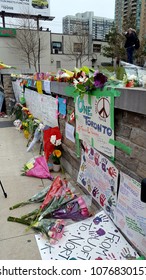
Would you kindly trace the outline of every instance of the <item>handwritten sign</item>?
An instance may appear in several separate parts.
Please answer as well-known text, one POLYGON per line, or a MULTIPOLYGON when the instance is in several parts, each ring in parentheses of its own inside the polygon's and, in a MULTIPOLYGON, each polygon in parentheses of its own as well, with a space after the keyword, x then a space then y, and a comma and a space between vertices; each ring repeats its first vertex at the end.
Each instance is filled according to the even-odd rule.
POLYGON ((120 173, 120 184, 117 204, 116 215, 116 224, 133 244, 145 255, 146 255, 146 204, 140 201, 141 184, 127 175, 121 172, 120 173))
POLYGON ((115 260, 132 258, 138 257, 137 253, 128 243, 105 213, 106 212, 102 211, 90 218, 80 222, 74 223, 70 225, 66 226, 63 238, 55 245, 50 245, 47 239, 46 239, 39 234, 35 236, 39 251, 43 260, 98 260, 108 260, 113 259, 115 260))
POLYGON ((118 171, 116 167, 106 158, 102 155, 95 149, 83 142, 84 147, 86 151, 82 153, 82 156, 81 163, 78 175, 77 182, 84 187, 105 211, 114 221, 115 217, 115 212, 117 197, 117 189, 118 171))
POLYGON ((58 126, 58 119, 56 115, 57 110, 58 110, 56 102, 56 99, 49 95, 38 94, 38 93, 34 91, 27 88, 25 90, 25 94, 26 104, 33 116, 37 118, 41 121, 42 121, 44 125, 49 125, 47 126, 53 127, 58 126))
POLYGON ((110 144, 109 145, 109 140, 114 138, 114 131, 112 127, 111 126, 111 121, 113 117, 114 113, 114 107, 111 106, 111 97, 104 97, 98 98, 95 96, 90 96, 90 101, 88 95, 85 94, 83 98, 77 97, 76 104, 75 102, 76 122, 76 130, 78 134, 80 139, 85 141, 101 152, 109 156, 114 156, 114 146, 110 144))

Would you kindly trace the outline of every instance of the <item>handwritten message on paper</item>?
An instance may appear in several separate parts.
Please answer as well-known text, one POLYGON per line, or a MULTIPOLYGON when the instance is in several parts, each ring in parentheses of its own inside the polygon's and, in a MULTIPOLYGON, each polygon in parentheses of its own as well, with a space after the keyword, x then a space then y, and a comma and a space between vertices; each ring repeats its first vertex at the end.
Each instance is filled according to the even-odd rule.
POLYGON ((116 217, 116 224, 135 246, 145 255, 146 255, 146 204, 140 201, 141 186, 138 182, 127 175, 121 172, 120 173, 120 184, 117 204, 116 217))
POLYGON ((118 171, 116 167, 105 157, 102 155, 95 149, 88 145, 84 142, 83 144, 86 151, 82 153, 82 156, 81 163, 78 175, 77 182, 83 186, 91 195, 105 211, 114 221, 115 217, 115 210, 117 198, 117 189, 118 171))
POLYGON ((80 222, 74 223, 70 225, 66 226, 63 238, 55 245, 50 245, 47 239, 46 239, 39 234, 35 236, 39 251, 43 260, 97 260, 101 260, 103 259, 108 260, 112 259, 116 260, 132 258, 138 257, 137 253, 127 242, 103 210, 93 217, 80 222))
POLYGON ((111 97, 106 97, 98 98, 94 96, 90 96, 90 101, 89 103, 89 98, 87 94, 85 94, 83 98, 78 97, 75 104, 76 120, 76 130, 78 134, 80 139, 85 141, 101 152, 109 156, 114 156, 114 146, 110 144, 109 145, 109 140, 112 139, 114 140, 114 131, 112 127, 111 126, 111 119, 113 118, 114 112, 114 108, 112 108, 111 103, 111 97))
POLYGON ((73 126, 66 122, 65 125, 65 134, 66 138, 73 142, 74 143, 75 143, 75 139, 74 132, 75 130, 74 126, 73 126))
POLYGON ((57 110, 58 110, 56 102, 56 99, 49 95, 38 94, 37 92, 26 88, 25 90, 25 94, 26 104, 30 111, 33 115, 35 117, 42 121, 44 124, 49 126, 52 127, 58 126, 58 118, 56 114, 57 110))

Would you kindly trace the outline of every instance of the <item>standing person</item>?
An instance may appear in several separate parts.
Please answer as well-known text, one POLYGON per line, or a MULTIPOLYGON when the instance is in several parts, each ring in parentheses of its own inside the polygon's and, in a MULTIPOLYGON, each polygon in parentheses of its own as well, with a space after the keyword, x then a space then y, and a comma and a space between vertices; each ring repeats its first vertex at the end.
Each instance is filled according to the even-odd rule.
POLYGON ((124 46, 126 50, 127 54, 127 62, 133 64, 133 55, 135 48, 135 42, 137 37, 136 35, 136 31, 134 29, 130 28, 129 28, 127 32, 124 33, 124 34, 126 38, 125 44, 124 46))

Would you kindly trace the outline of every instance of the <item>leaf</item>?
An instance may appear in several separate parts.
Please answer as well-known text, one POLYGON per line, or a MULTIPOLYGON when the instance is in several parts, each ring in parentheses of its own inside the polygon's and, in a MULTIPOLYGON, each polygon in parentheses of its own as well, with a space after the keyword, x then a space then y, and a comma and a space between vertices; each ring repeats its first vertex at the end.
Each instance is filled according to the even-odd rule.
POLYGON ((86 72, 84 73, 89 74, 89 68, 87 66, 83 66, 81 69, 81 71, 86 72))

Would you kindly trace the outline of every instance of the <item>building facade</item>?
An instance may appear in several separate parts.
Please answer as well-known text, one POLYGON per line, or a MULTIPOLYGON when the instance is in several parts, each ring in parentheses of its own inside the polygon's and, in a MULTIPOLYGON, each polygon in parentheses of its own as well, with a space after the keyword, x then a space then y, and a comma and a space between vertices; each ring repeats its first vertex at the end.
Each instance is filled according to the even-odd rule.
POLYGON ((93 40, 99 40, 104 41, 105 39, 105 35, 108 34, 111 29, 111 28, 113 25, 113 19, 106 18, 95 16, 94 17, 94 12, 87 12, 83 13, 78 13, 74 16, 68 15, 63 18, 63 33, 66 34, 70 34, 75 35, 75 34, 79 35, 83 34, 87 34, 91 35, 93 40))
MULTIPOLYGON (((102 46, 107 43, 95 40, 91 41, 90 45, 88 39, 90 38, 87 36, 66 35, 59 33, 52 33, 49 31, 39 31, 40 46, 41 51, 40 56, 40 68, 41 72, 55 72, 62 68, 70 70, 77 66, 85 65, 89 67, 95 67, 95 69, 102 64, 111 63, 111 59, 102 56, 102 46)), ((8 65, 15 66, 16 68, 15 72, 20 73, 35 73, 35 69, 31 64, 31 68, 28 67, 26 56, 22 51, 17 45, 17 36, 19 36, 19 32, 23 32, 18 29, 16 32, 15 36, 9 37, 0 37, 0 60, 8 65)))
POLYGON ((124 21, 130 16, 131 12, 134 17, 135 15, 135 25, 136 29, 139 33, 139 38, 141 39, 144 37, 146 37, 146 0, 116 0, 115 3, 115 24, 118 29, 118 30, 121 34, 123 30, 124 21))

